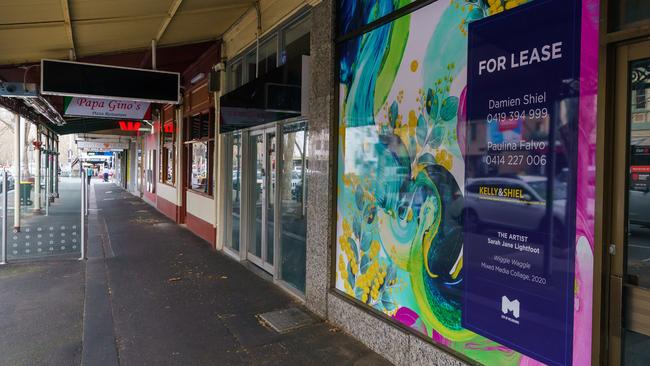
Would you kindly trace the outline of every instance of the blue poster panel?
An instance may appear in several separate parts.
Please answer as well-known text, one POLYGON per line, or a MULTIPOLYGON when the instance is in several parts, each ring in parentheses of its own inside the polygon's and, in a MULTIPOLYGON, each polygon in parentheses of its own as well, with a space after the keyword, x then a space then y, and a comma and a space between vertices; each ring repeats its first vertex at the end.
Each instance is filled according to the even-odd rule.
POLYGON ((575 0, 539 0, 507 12, 471 23, 468 30, 467 99, 468 129, 474 132, 474 142, 469 135, 468 144, 476 144, 466 160, 464 234, 465 278, 462 326, 549 365, 572 364, 576 195, 576 163, 578 141, 580 42, 580 2, 575 0), (478 141, 477 134, 485 139, 478 141))

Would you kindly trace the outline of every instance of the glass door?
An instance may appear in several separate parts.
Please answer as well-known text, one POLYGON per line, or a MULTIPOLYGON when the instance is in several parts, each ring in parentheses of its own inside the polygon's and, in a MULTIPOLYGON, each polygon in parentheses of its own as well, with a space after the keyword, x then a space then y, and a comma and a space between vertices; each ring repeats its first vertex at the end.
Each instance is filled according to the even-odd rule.
POLYGON ((227 135, 226 139, 229 152, 227 167, 232 173, 229 181, 225 182, 227 192, 225 204, 226 211, 225 220, 225 245, 235 253, 239 253, 240 247, 241 208, 242 196, 242 132, 238 132, 227 135))
POLYGON ((615 90, 613 164, 611 220, 611 239, 609 267, 609 299, 610 310, 609 359, 611 365, 647 365, 650 359, 650 42, 621 46, 617 51, 615 90))
POLYGON ((288 284, 303 295, 305 291, 306 265, 306 231, 307 227, 305 198, 307 192, 308 150, 307 121, 297 121, 282 125, 280 142, 281 146, 280 157, 279 203, 280 207, 279 214, 280 223, 279 244, 279 269, 278 278, 288 284))
POLYGON ((249 233, 248 240, 247 259, 270 273, 274 273, 274 215, 276 182, 276 158, 275 149, 276 139, 275 128, 250 132, 250 156, 249 193, 249 214, 248 227, 249 233))

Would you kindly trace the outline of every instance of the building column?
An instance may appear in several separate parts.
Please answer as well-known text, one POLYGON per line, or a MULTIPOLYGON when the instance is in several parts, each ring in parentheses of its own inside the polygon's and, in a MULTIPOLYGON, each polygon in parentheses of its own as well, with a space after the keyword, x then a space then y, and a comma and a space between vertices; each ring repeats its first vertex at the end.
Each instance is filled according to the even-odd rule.
POLYGON ((337 131, 335 107, 336 97, 333 86, 336 85, 336 63, 335 48, 332 36, 335 32, 334 19, 336 4, 335 0, 324 0, 312 9, 311 47, 311 89, 309 95, 309 124, 308 143, 309 169, 307 173, 307 196, 305 202, 307 209, 306 272, 306 306, 321 317, 328 317, 328 292, 330 287, 332 255, 331 251, 332 233, 336 223, 332 216, 335 209, 333 205, 336 189, 335 173, 336 169, 336 135, 332 132, 337 131), (324 155, 317 150, 320 146, 330 154, 324 155))
POLYGON ((34 208, 34 212, 41 212, 41 186, 40 188, 41 180, 41 163, 42 155, 41 151, 42 147, 42 138, 41 129, 40 125, 37 125, 37 135, 38 147, 36 151, 36 162, 35 166, 36 172, 34 186, 35 191, 34 208))
POLYGON ((21 161, 21 140, 20 136, 21 126, 20 114, 14 114, 14 231, 19 232, 20 230, 20 183, 21 179, 20 175, 21 171, 20 169, 21 161))

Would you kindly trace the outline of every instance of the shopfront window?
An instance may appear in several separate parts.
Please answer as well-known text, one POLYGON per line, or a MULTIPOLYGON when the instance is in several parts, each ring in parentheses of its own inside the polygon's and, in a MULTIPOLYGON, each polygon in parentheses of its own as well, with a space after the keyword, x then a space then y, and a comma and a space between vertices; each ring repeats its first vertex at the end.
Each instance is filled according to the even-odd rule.
POLYGON ((305 292, 306 260, 306 229, 307 225, 305 199, 307 191, 306 180, 308 170, 307 141, 307 123, 303 121, 282 126, 281 185, 281 221, 281 231, 280 235, 281 251, 281 278, 301 292, 305 292))
POLYGON ((230 184, 227 194, 230 194, 230 199, 227 203, 229 213, 226 217, 226 246, 235 251, 238 252, 240 248, 240 234, 241 212, 242 184, 242 137, 241 133, 234 133, 226 137, 227 141, 231 142, 231 148, 227 171, 232 172, 230 184))
POLYGON ((283 65, 290 59, 298 58, 302 55, 310 55, 310 35, 311 21, 309 16, 300 17, 287 25, 281 27, 275 32, 260 41, 259 47, 256 45, 245 50, 232 60, 228 69, 228 90, 231 91, 243 85, 244 84, 268 73, 279 65, 283 65))
POLYGON ((299 57, 302 55, 310 55, 310 31, 311 25, 310 18, 306 18, 290 26, 284 31, 283 42, 283 47, 281 63, 284 63, 288 60, 299 57))
MULTIPOLYGON (((615 193, 613 205, 617 205, 626 198, 627 202, 621 205, 625 210, 615 212, 612 216, 617 217, 610 226, 625 229, 615 231, 611 241, 617 245, 611 277, 620 276, 623 280, 623 295, 622 299, 617 295, 610 295, 611 308, 623 309, 622 313, 614 314, 618 318, 614 323, 612 335, 620 332, 623 345, 621 346, 622 365, 627 366, 647 365, 650 358, 650 327, 647 320, 647 312, 650 306, 650 205, 650 41, 628 46, 626 55, 634 55, 634 51, 642 54, 644 58, 635 55, 632 61, 625 63, 620 57, 618 75, 627 77, 629 81, 625 98, 620 98, 617 105, 621 110, 615 123, 619 131, 624 131, 625 124, 628 128, 626 132, 620 134, 615 152, 620 158, 616 160, 624 167, 611 173, 616 176, 627 175, 627 184, 616 186, 619 190, 615 193), (619 187, 626 187, 622 195, 619 187), (627 153, 621 154, 621 149, 627 153)), ((617 95, 622 90, 616 89, 617 95)))
POLYGON ((189 164, 188 185, 189 189, 209 195, 211 195, 213 190, 212 167, 212 154, 214 150, 214 128, 210 118, 210 114, 206 113, 193 116, 189 119, 188 128, 188 136, 190 140, 187 142, 189 164))
POLYGON ((175 172, 176 150, 175 140, 176 138, 176 124, 174 120, 170 120, 163 124, 160 135, 161 157, 161 170, 159 179, 164 183, 171 185, 175 185, 175 172))
POLYGON ((155 193, 155 183, 154 170, 156 166, 156 150, 147 150, 146 155, 147 155, 146 160, 145 172, 146 186, 146 190, 151 193, 155 193))
POLYGON ((237 88, 243 84, 243 65, 241 60, 233 62, 229 69, 228 81, 229 85, 229 90, 233 90, 237 88))
MULTIPOLYGON (((433 2, 395 20, 373 24, 368 32, 341 34, 338 49, 339 151, 337 169, 334 270, 336 290, 431 340, 459 352, 477 364, 500 365, 524 363, 567 365, 591 365, 593 250, 595 183, 597 54, 580 52, 598 47, 598 3, 593 1, 510 1, 444 2, 433 2), (562 50, 552 62, 528 62, 542 53, 544 48, 562 50)), ((339 18, 345 31, 374 16, 355 0, 342 0, 341 8, 351 12, 339 18)), ((291 43, 288 31, 284 48, 291 59, 291 49, 305 49, 306 41, 297 35, 291 43)))
POLYGON ((257 75, 257 66, 256 68, 257 60, 257 55, 255 49, 252 50, 252 51, 247 54, 245 60, 246 67, 247 73, 245 77, 244 83, 249 81, 255 79, 257 75))
POLYGON ((616 29, 622 29, 634 27, 639 25, 642 23, 648 23, 650 20, 650 3, 646 0, 621 0, 619 1, 613 1, 616 7, 617 17, 616 29))
POLYGON ((277 63, 277 51, 278 47, 277 42, 277 36, 274 36, 268 40, 264 41, 260 46, 259 51, 259 76, 264 75, 276 67, 277 63))

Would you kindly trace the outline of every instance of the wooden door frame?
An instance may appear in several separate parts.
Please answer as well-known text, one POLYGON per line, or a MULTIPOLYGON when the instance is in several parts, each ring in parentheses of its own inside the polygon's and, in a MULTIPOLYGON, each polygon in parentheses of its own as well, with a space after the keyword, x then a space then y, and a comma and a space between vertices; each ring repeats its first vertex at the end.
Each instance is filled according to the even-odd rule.
POLYGON ((605 210, 608 214, 608 219, 604 223, 603 229, 608 239, 604 246, 607 252, 605 256, 606 263, 603 268, 603 274, 607 288, 605 295, 604 307, 608 309, 606 314, 607 324, 606 340, 607 364, 612 365, 620 365, 623 354, 623 318, 625 295, 624 265, 625 257, 627 229, 627 198, 629 155, 629 136, 631 131, 629 106, 630 100, 629 67, 630 62, 639 59, 650 58, 650 40, 635 40, 630 42, 615 44, 611 72, 612 79, 611 90, 613 91, 610 109, 608 144, 604 148, 608 150, 609 161, 609 190, 604 198, 608 203, 605 210))
POLYGON ((620 339, 610 338, 610 313, 615 312, 621 313, 622 309, 612 309, 609 299, 612 286, 609 280, 609 270, 611 263, 611 257, 609 253, 609 244, 613 241, 610 227, 612 212, 613 177, 611 173, 614 163, 612 148, 614 141, 616 92, 615 94, 616 50, 620 45, 634 42, 650 36, 650 26, 641 26, 616 29, 616 8, 620 3, 616 0, 601 0, 600 7, 599 38, 600 42, 598 75, 599 73, 597 105, 598 110, 596 159, 599 164, 596 170, 595 230, 594 251, 594 272, 592 330, 592 365, 618 365, 611 362, 609 349, 616 346, 620 339))

